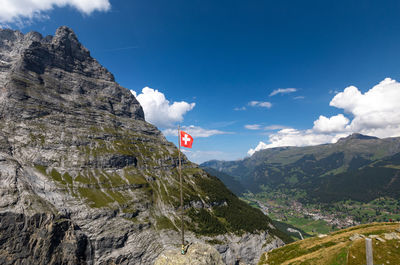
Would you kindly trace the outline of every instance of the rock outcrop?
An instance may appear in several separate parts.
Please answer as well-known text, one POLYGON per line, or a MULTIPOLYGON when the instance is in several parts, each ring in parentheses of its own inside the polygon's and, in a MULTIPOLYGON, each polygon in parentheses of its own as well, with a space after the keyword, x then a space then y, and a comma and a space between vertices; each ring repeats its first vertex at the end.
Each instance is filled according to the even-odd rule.
POLYGON ((28 260, 33 264, 66 264, 70 265, 85 264, 87 259, 92 255, 89 241, 85 234, 75 225, 68 219, 57 216, 45 214, 38 214, 28 217, 22 214, 6 213, 0 213, 0 229, 2 250, 0 256, 0 264, 28 264, 28 260))
MULTIPOLYGON (((95 60, 69 27, 60 27, 54 36, 42 37, 39 33, 31 32, 24 35, 18 31, 0 29, 0 213, 1 217, 0 234, 0 264, 152 264, 163 250, 174 248, 179 240, 180 219, 177 214, 179 205, 178 178, 177 172, 178 152, 175 146, 166 140, 156 127, 146 122, 141 106, 130 92, 116 83, 112 74, 95 60)), ((270 225, 270 219, 239 200, 217 179, 207 174, 183 156, 183 163, 186 238, 191 242, 213 242, 220 251, 225 262, 231 265, 238 256, 248 263, 256 262, 261 252, 282 244, 279 231, 270 225), (262 247, 252 248, 246 247, 249 243, 262 247)))
POLYGON ((222 258, 218 251, 209 245, 197 243, 189 246, 186 251, 185 255, 182 255, 179 249, 164 251, 166 252, 161 253, 153 265, 189 265, 187 264, 194 265, 225 265, 222 260, 222 258))

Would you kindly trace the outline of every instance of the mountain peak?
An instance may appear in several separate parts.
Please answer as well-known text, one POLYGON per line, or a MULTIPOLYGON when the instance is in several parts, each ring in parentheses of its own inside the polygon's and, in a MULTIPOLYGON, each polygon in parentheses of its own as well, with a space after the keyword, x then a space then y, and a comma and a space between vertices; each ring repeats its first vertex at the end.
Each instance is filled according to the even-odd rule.
POLYGON ((346 137, 340 138, 339 141, 356 140, 363 140, 380 139, 377 137, 365 135, 358 133, 354 133, 346 137))
POLYGON ((79 41, 73 30, 65 26, 58 28, 54 36, 48 36, 43 38, 41 34, 33 31, 24 35, 18 31, 6 30, 0 32, 0 87, 5 87, 0 93, 0 103, 4 105, 0 112, 0 117, 31 119, 32 117, 58 114, 70 111, 72 113, 79 109, 81 114, 87 116, 95 116, 100 119, 96 122, 105 121, 103 117, 107 114, 136 119, 144 120, 144 113, 139 103, 129 91, 118 84, 114 81, 114 76, 96 60, 90 56, 89 52, 79 41), (40 104, 40 111, 36 110, 40 104), (15 113, 19 114, 15 117, 15 113))
POLYGON ((52 40, 52 44, 56 46, 60 46, 60 47, 69 49, 70 51, 70 55, 74 55, 73 54, 72 52, 76 52, 75 53, 79 51, 83 53, 82 55, 85 56, 90 56, 90 54, 88 50, 80 43, 77 37, 72 29, 66 26, 62 26, 57 29, 54 37, 52 40))
POLYGON ((58 37, 63 37, 68 36, 66 37, 71 37, 77 40, 77 37, 72 29, 67 26, 60 26, 56 31, 55 36, 58 37))

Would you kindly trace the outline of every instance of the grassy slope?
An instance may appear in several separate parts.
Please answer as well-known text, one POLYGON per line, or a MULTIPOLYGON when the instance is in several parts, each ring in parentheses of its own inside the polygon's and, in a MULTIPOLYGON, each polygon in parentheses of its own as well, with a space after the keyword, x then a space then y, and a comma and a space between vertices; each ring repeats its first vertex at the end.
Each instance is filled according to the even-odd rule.
POLYGON ((376 235, 385 240, 385 243, 373 238, 373 244, 374 264, 399 264, 400 256, 400 240, 395 239, 389 240, 385 239, 385 233, 390 233, 394 232, 399 236, 400 223, 371 223, 373 224, 362 225, 341 230, 335 232, 330 234, 326 237, 321 238, 315 237, 292 243, 262 255, 258 265, 267 264, 271 265, 276 264, 310 264, 308 265, 321 264, 331 265, 338 264, 344 264, 353 265, 366 263, 365 256, 365 239, 360 239, 352 241, 348 238, 355 234, 359 234, 367 236, 376 235))
POLYGON ((298 232, 290 232, 286 229, 290 228, 294 229, 298 231, 302 234, 303 238, 308 238, 312 236, 312 235, 297 227, 288 223, 279 221, 273 220, 273 225, 277 228, 282 231, 289 236, 295 241, 297 240, 301 240, 301 238, 298 232))
POLYGON ((333 230, 332 229, 330 225, 326 222, 322 220, 314 220, 310 218, 292 217, 288 217, 287 221, 283 222, 284 223, 298 229, 303 231, 307 233, 302 237, 310 237, 311 235, 326 234, 333 230))

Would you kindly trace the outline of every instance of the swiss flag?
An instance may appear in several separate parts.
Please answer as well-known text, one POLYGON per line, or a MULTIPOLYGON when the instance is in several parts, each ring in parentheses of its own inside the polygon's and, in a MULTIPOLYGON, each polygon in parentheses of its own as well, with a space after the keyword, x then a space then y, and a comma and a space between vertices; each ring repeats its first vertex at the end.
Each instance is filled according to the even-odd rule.
POLYGON ((183 147, 192 148, 193 140, 192 136, 183 131, 180 131, 180 145, 183 147))

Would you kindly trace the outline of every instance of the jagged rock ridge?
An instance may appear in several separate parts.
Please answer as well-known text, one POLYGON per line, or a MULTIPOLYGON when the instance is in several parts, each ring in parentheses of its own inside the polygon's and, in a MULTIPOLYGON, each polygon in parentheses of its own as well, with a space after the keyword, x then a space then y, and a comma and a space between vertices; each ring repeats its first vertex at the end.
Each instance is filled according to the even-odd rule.
MULTIPOLYGON (((145 121, 142 107, 130 92, 116 83, 112 74, 96 61, 68 27, 60 27, 54 36, 42 37, 39 33, 31 32, 26 34, 6 29, 0 31, 0 207, 1 221, 0 242, 13 242, 0 245, 0 260, 2 264, 151 264, 164 249, 174 248, 179 241, 179 220, 177 213, 179 202, 177 163, 178 155, 176 147, 167 141, 158 129, 145 121), (18 229, 24 232, 20 240, 15 240, 18 229)), ((187 239, 191 242, 211 242, 219 250, 225 262, 230 264, 240 260, 250 264, 257 260, 261 252, 284 244, 277 236, 281 234, 270 223, 270 219, 239 200, 219 181, 203 171, 183 157, 183 170, 185 190, 185 225, 188 230, 187 239)))

